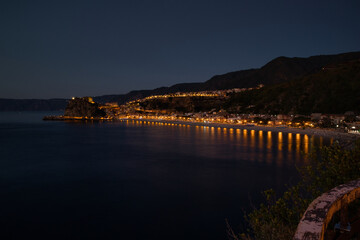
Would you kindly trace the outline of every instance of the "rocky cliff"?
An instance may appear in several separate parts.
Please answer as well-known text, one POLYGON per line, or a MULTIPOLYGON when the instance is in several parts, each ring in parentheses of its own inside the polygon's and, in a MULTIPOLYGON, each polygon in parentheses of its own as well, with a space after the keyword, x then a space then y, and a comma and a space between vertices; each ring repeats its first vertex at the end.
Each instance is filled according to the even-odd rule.
POLYGON ((105 117, 106 113, 101 109, 100 109, 98 104, 93 101, 92 98, 88 97, 85 97, 81 98, 74 98, 70 100, 65 110, 64 116, 73 117, 105 117))

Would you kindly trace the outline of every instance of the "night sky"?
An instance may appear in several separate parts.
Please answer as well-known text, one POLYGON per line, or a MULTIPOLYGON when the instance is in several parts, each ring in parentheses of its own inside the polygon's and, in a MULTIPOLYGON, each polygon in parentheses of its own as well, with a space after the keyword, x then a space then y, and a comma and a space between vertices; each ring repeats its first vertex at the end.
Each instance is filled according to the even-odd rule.
POLYGON ((93 96, 125 93, 132 90, 151 89, 162 86, 169 86, 182 82, 204 82, 214 75, 244 69, 260 67, 277 56, 300 57, 323 54, 333 54, 360 50, 360 0, 354 0, 292 0, 276 1, 264 0, 234 1, 228 0, 210 1, 185 0, 143 1, 132 0, 122 1, 50 1, 30 1, 2 0, 0 6, 0 98, 68 98, 72 96, 93 96))

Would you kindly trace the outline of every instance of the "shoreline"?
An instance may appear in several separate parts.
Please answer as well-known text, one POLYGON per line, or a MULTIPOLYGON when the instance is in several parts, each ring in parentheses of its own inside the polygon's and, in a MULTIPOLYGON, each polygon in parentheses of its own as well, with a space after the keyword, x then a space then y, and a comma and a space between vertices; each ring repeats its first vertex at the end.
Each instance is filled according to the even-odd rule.
POLYGON ((277 132, 298 134, 307 135, 313 135, 328 138, 332 138, 340 142, 347 143, 352 143, 359 139, 360 139, 360 135, 349 133, 342 132, 334 130, 327 129, 311 128, 306 128, 304 129, 300 128, 296 128, 284 126, 280 126, 278 127, 274 126, 244 125, 224 123, 213 123, 211 122, 207 123, 197 122, 193 122, 177 120, 138 119, 128 118, 124 118, 120 119, 113 120, 115 121, 138 121, 151 122, 166 123, 183 124, 191 126, 217 127, 231 129, 229 128, 237 129, 241 129, 260 131, 266 131, 277 132))
POLYGON ((251 125, 237 124, 225 123, 203 122, 197 122, 178 120, 149 119, 137 118, 121 118, 117 119, 109 118, 94 118, 76 117, 54 116, 46 116, 42 119, 45 121, 110 121, 114 122, 133 121, 153 122, 162 123, 179 124, 193 126, 213 127, 217 127, 230 129, 230 128, 237 129, 244 129, 248 130, 277 132, 298 134, 307 135, 313 135, 322 137, 327 138, 331 138, 340 142, 345 145, 353 143, 358 139, 360 139, 360 134, 355 134, 342 132, 330 129, 308 128, 298 128, 283 126, 251 125))
POLYGON ((44 116, 43 119, 45 121, 114 121, 114 119, 101 117, 77 117, 59 116, 44 116))

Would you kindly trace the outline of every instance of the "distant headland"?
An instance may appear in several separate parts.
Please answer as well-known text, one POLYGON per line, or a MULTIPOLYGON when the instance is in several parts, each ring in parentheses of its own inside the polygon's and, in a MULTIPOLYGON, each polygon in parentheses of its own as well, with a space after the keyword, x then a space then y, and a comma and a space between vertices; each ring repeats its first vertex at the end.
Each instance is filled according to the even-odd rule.
POLYGON ((64 115, 60 116, 46 116, 45 115, 44 120, 109 120, 113 118, 110 118, 98 103, 95 103, 91 97, 86 97, 76 98, 74 97, 70 100, 69 100, 64 112, 64 115))

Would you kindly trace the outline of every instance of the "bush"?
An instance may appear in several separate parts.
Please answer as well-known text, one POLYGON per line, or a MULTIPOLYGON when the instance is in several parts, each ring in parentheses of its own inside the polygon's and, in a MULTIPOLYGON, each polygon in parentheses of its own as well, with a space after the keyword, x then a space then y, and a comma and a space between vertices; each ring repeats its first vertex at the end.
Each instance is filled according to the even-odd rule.
POLYGON ((229 237, 236 240, 248 240, 252 239, 261 240, 287 240, 292 239, 299 221, 309 205, 312 201, 323 193, 341 184, 360 178, 360 143, 358 140, 351 149, 345 149, 337 144, 315 150, 307 156, 310 160, 310 164, 300 169, 301 180, 298 184, 289 188, 281 197, 277 197, 275 191, 271 189, 264 192, 265 199, 265 203, 261 204, 259 208, 255 209, 250 213, 245 216, 249 228, 246 233, 236 234, 229 230, 229 237))

